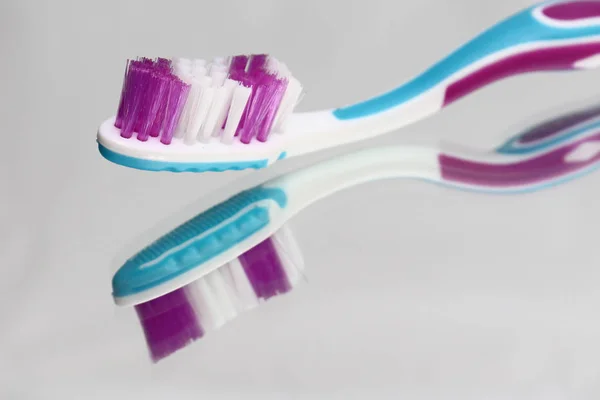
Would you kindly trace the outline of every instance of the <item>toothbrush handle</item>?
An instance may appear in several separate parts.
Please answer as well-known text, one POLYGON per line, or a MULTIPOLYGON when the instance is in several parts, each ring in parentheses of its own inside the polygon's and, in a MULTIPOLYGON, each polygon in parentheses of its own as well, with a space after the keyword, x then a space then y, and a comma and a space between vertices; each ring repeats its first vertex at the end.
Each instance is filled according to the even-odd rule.
MULTIPOLYGON (((226 250, 243 242, 245 247, 241 252, 257 244, 266 237, 252 236, 261 229, 278 227, 303 208, 318 200, 343 189, 371 181, 390 178, 405 178, 418 179, 481 192, 510 193, 537 190, 573 179, 600 166, 600 121, 595 117, 584 124, 579 122, 582 112, 572 114, 572 124, 565 128, 565 116, 555 128, 546 130, 545 134, 555 135, 559 130, 558 141, 543 151, 532 151, 520 154, 450 152, 432 148, 413 146, 400 146, 369 149, 323 162, 283 176, 240 193, 195 217, 133 257, 118 271, 113 280, 113 295, 117 304, 130 304, 140 299, 147 301, 149 292, 159 296, 168 292, 162 285, 168 281, 172 287, 180 287, 192 281, 187 273, 203 263, 206 270, 228 262, 226 250), (253 237, 254 242, 246 240, 253 237)), ((522 132, 512 139, 523 138, 522 132)))
POLYGON ((597 104, 592 107, 590 107, 559 116, 532 127, 517 135, 510 138, 495 150, 499 154, 515 155, 534 154, 562 143, 572 137, 590 129, 595 126, 596 128, 600 127, 600 105, 597 104))
MULTIPOLYGON (((586 0, 562 0, 542 3, 527 9, 494 26, 469 42, 410 82, 387 93, 363 102, 334 110, 332 115, 339 120, 353 120, 369 117, 407 105, 411 112, 423 116, 431 114, 480 88, 507 77, 530 72, 584 69, 600 67, 600 1, 586 0)), ((396 129, 406 124, 402 117, 395 121, 396 129)))
MULTIPOLYGON (((413 146, 401 146, 369 149, 324 162, 281 177, 265 184, 266 188, 275 187, 286 192, 288 210, 294 214, 310 204, 341 190, 370 181, 392 178, 409 178, 429 181, 480 192, 511 193, 534 191, 566 182, 600 166, 600 122, 597 117, 599 110, 585 112, 572 114, 572 124, 565 126, 566 117, 559 121, 554 130, 548 128, 546 132, 553 140, 550 145, 520 153, 449 151, 432 148, 413 146), (588 116, 587 122, 582 123, 583 114, 588 116)), ((521 133, 514 136, 511 141, 520 140, 525 136, 521 133)))
POLYGON ((600 165, 600 125, 596 124, 580 135, 536 155, 492 157, 478 159, 450 154, 440 154, 439 160, 442 180, 452 185, 479 191, 506 193, 521 192, 531 192, 561 184, 593 171, 600 165), (512 159, 509 163, 505 161, 512 159))
POLYGON ((364 183, 377 180, 391 178, 412 178, 433 181, 441 181, 441 172, 438 159, 439 151, 434 148, 411 146, 399 146, 383 148, 372 148, 332 159, 298 171, 284 175, 264 184, 268 188, 277 188, 282 190, 286 193, 287 199, 286 212, 294 214, 311 204, 336 192, 364 183))

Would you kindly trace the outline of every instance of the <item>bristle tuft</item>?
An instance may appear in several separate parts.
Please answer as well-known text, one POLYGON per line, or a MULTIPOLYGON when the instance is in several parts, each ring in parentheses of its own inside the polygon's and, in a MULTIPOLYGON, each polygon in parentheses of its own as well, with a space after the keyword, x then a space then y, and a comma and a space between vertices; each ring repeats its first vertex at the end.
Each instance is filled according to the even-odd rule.
POLYGON ((170 144, 174 137, 188 145, 209 141, 215 135, 222 143, 232 143, 235 139, 247 145, 255 140, 266 142, 271 133, 285 131, 285 123, 300 99, 302 88, 298 80, 293 77, 285 64, 266 54, 238 55, 229 58, 215 57, 211 62, 201 59, 173 58, 158 58, 154 60, 145 57, 127 62, 120 101, 114 126, 120 129, 122 137, 145 141, 158 137, 163 144, 170 144))
POLYGON ((160 58, 153 60, 146 58, 127 61, 125 76, 115 126, 121 130, 121 137, 130 138, 137 132, 137 140, 146 141, 150 137, 156 137, 161 136, 161 141, 166 144, 170 143, 173 134, 174 122, 178 119, 186 97, 189 87, 172 72, 172 63, 169 59, 160 58))
POLYGON ((239 257, 241 263, 259 299, 267 300, 279 294, 284 294, 291 290, 291 285, 288 280, 283 266, 271 239, 267 239, 239 257))
POLYGON ((201 337, 207 332, 217 330, 243 312, 257 307, 260 303, 289 292, 299 282, 303 272, 303 262, 299 249, 288 228, 283 227, 274 235, 227 264, 184 287, 161 297, 135 307, 143 328, 152 359, 156 362, 185 347, 201 337))
POLYGON ((152 360, 156 362, 185 347, 203 336, 204 332, 198 320, 194 309, 186 290, 182 288, 153 300, 135 307, 144 332, 152 360))

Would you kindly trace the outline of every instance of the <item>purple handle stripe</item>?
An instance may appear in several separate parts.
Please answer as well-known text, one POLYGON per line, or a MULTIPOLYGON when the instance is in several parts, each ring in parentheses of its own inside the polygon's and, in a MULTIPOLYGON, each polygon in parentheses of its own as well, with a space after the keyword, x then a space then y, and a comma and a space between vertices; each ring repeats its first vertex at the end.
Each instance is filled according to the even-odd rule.
POLYGON ((600 152, 587 160, 579 162, 567 163, 564 158, 581 145, 588 142, 600 142, 600 133, 594 135, 555 150, 530 160, 508 164, 494 164, 471 161, 448 155, 440 155, 439 160, 444 180, 457 183, 484 187, 505 188, 540 184, 560 178, 585 169, 600 161, 600 152))
POLYGON ((516 144, 527 145, 535 143, 563 134, 565 130, 571 128, 592 118, 600 116, 600 107, 596 105, 596 107, 573 114, 570 114, 547 122, 535 127, 521 135, 516 144))
POLYGON ((560 21, 574 21, 600 17, 600 1, 585 0, 583 1, 569 1, 553 4, 543 9, 543 13, 546 17, 560 21))
POLYGON ((535 50, 511 56, 474 72, 449 86, 445 94, 444 107, 487 85, 505 78, 523 73, 543 71, 553 71, 572 70, 576 62, 590 57, 600 53, 600 43, 588 43, 535 50))

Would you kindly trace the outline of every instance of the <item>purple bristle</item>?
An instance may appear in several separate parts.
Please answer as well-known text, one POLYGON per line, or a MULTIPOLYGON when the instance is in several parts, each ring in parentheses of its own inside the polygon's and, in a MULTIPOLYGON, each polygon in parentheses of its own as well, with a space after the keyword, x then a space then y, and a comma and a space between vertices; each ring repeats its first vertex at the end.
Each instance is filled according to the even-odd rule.
POLYGON ((241 77, 244 75, 249 58, 247 55, 239 55, 232 57, 229 73, 233 80, 238 80, 237 77, 241 77))
POLYGON ((144 86, 144 94, 139 101, 139 108, 133 130, 138 133, 138 140, 147 140, 149 125, 154 121, 149 121, 149 117, 151 113, 152 106, 155 100, 155 96, 154 92, 156 89, 157 81, 152 70, 146 66, 141 78, 140 87, 144 86))
MULTIPOLYGON (((176 68, 176 74, 171 60, 164 58, 139 58, 127 62, 115 124, 123 138, 131 138, 135 135, 138 141, 148 141, 151 137, 158 138, 164 144, 170 144, 183 113, 191 87, 176 75, 188 76, 176 68)), ((288 79, 280 77, 280 71, 288 70, 266 54, 233 56, 228 67, 227 77, 250 89, 250 95, 237 123, 234 135, 244 144, 250 144, 254 139, 266 143, 275 122, 275 118, 287 89, 288 79)), ((225 114, 221 128, 225 130, 229 117, 227 110, 223 110, 225 114)), ((217 74, 222 80, 223 66, 217 64, 217 74)))
POLYGON ((254 137, 260 141, 264 142, 268 139, 275 117, 287 88, 287 80, 278 78, 274 75, 270 74, 263 70, 255 70, 247 80, 252 83, 253 92, 242 120, 239 129, 241 133, 240 141, 246 144, 250 143, 254 137))
POLYGON ((268 78, 264 68, 266 64, 266 58, 262 61, 262 55, 251 56, 250 65, 241 82, 247 87, 252 87, 252 92, 246 105, 236 132, 236 136, 240 136, 240 141, 248 145, 254 136, 254 128, 251 121, 247 122, 248 118, 253 114, 257 112, 256 110, 260 105, 260 93, 265 80, 268 78), (254 60, 254 66, 252 63, 254 60))
POLYGON ((256 107, 257 104, 255 100, 260 93, 260 87, 256 85, 253 85, 251 94, 246 105, 236 132, 236 136, 239 136, 242 143, 247 144, 252 140, 252 126, 249 124, 247 124, 248 117, 252 111, 253 107, 256 107))
POLYGON ((297 256, 290 256, 291 252, 280 253, 282 245, 292 247, 289 234, 276 235, 262 242, 238 257, 239 263, 222 266, 222 270, 214 271, 202 278, 203 282, 195 282, 155 299, 135 306, 138 317, 141 323, 152 360, 157 362, 186 347, 204 336, 206 332, 218 329, 243 311, 250 310, 258 305, 257 299, 263 301, 289 293, 297 282, 303 263, 297 256))
MULTIPOLYGON (((267 141, 288 84, 287 79, 278 78, 276 74, 269 71, 267 67, 269 58, 267 54, 259 54, 249 56, 233 56, 229 73, 229 78, 238 82, 244 86, 252 89, 251 94, 240 118, 235 134, 243 144, 248 144, 255 138, 262 142, 267 141)), ((227 118, 221 127, 225 129, 227 118)))
POLYGON ((139 304, 135 308, 142 326, 153 362, 156 362, 185 347, 193 341, 202 337, 204 332, 197 318, 193 307, 185 291, 185 287, 145 303, 139 304))
MULTIPOLYGON (((162 75, 157 81, 157 88, 152 110, 148 119, 148 123, 145 130, 139 134, 144 133, 152 137, 157 137, 159 136, 165 120, 165 105, 168 101, 170 78, 166 75, 162 75)), ((138 136, 138 139, 142 140, 143 139, 138 136)))
POLYGON ((139 112, 141 100, 144 97, 146 88, 142 83, 144 80, 147 72, 142 66, 140 61, 131 61, 129 64, 126 86, 126 92, 124 96, 123 114, 122 119, 121 136, 125 138, 131 138, 133 133, 139 112))
POLYGON ((252 74, 256 72, 260 72, 263 71, 266 66, 266 64, 268 56, 265 54, 260 54, 256 55, 252 55, 250 58, 249 64, 247 69, 249 74, 252 74))
POLYGON ((257 297, 266 300, 280 294, 288 293, 292 288, 282 263, 279 257, 271 238, 269 238, 248 251, 239 257, 240 261, 257 297))
POLYGON ((262 142, 267 141, 274 122, 275 117, 287 88, 288 82, 267 71, 268 56, 263 54, 249 56, 237 56, 233 58, 230 73, 230 78, 239 82, 245 86, 252 88, 252 92, 240 119, 235 135, 245 144, 249 143, 255 138, 262 142))
POLYGON ((253 133, 251 136, 256 137, 259 141, 263 142, 267 141, 273 125, 275 117, 287 88, 287 80, 277 78, 273 76, 269 75, 269 81, 261 87, 261 93, 260 104, 255 108, 257 112, 252 114, 248 121, 248 125, 252 127, 253 133))
POLYGON ((152 79, 149 83, 148 95, 145 102, 143 115, 140 118, 140 126, 138 130, 138 140, 145 141, 149 138, 151 132, 159 130, 163 122, 164 114, 160 114, 160 110, 164 107, 168 92, 168 86, 169 82, 167 77, 163 75, 153 73, 152 79))
POLYGON ((170 73, 171 71, 172 64, 171 60, 164 58, 158 58, 156 62, 156 69, 162 73, 170 73))
POLYGON ((247 103, 242 113, 235 135, 238 136, 243 135, 244 128, 245 124, 250 108, 252 104, 252 100, 255 94, 256 86, 255 82, 249 75, 245 74, 245 76, 239 80, 245 87, 251 88, 251 93, 247 103))
POLYGON ((128 81, 128 74, 129 70, 130 60, 127 60, 123 80, 121 95, 119 105, 115 122, 115 126, 121 130, 123 123, 125 103, 126 104, 128 100, 129 91, 128 88, 129 79, 128 81))
POLYGON ((190 88, 190 86, 184 83, 176 77, 172 77, 170 81, 167 103, 165 107, 165 111, 164 124, 160 141, 164 144, 170 144, 185 104, 190 88))
POLYGON ((121 136, 125 138, 131 138, 134 132, 138 132, 137 139, 145 142, 150 136, 155 137, 162 135, 165 139, 160 141, 166 144, 170 143, 173 134, 173 130, 184 104, 184 100, 188 92, 187 86, 172 73, 171 61, 164 58, 159 58, 155 61, 149 58, 141 58, 127 63, 121 98, 115 124, 117 128, 121 129, 121 136))

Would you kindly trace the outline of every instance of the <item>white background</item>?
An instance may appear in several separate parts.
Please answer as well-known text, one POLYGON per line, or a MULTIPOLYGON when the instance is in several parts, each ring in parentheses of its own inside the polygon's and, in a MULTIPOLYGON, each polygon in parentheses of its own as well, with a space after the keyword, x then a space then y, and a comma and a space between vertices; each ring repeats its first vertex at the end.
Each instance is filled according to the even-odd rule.
MULTIPOLYGON (((100 158, 94 137, 99 123, 116 111, 125 61, 128 57, 181 55, 195 57, 267 51, 286 62, 307 88, 301 110, 340 106, 369 97, 405 81, 493 23, 533 3, 522 0, 325 1, 321 0, 186 1, 182 0, 27 1, 3 0, 0 4, 2 146, 0 152, 0 399, 150 399, 511 399, 561 400, 596 399, 600 396, 600 272, 598 267, 599 173, 558 188, 526 196, 496 197, 458 192, 418 182, 390 181, 359 186, 318 203, 291 221, 306 257, 308 281, 292 294, 261 307, 157 366, 151 368, 137 320, 131 309, 117 309, 111 301, 110 277, 118 261, 138 249, 130 244, 162 220, 235 179, 261 180, 281 170, 257 173, 189 174, 148 173, 119 167, 100 158)), ((442 138, 486 149, 503 142, 507 135, 570 103, 592 100, 599 90, 599 71, 558 74, 538 74, 502 81, 460 102, 433 118, 371 142, 277 165, 289 169, 362 146, 408 143, 436 143, 442 138)))

